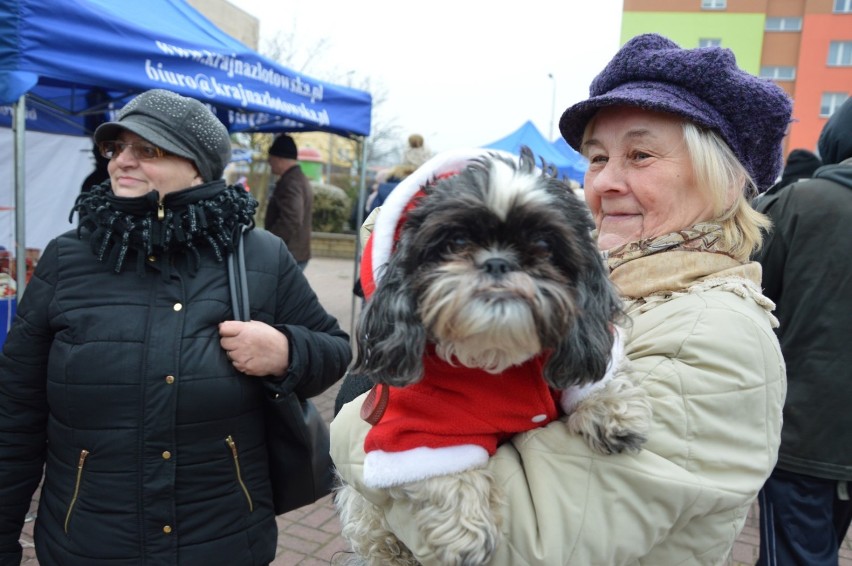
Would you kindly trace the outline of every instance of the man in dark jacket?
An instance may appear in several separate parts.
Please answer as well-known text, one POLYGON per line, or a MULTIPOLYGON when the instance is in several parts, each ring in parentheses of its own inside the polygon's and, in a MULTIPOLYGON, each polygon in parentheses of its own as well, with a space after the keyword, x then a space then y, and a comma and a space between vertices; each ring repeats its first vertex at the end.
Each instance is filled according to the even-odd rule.
POLYGON ((265 229, 283 239, 300 268, 304 270, 311 256, 311 244, 313 193, 310 181, 302 171, 297 159, 297 145, 291 136, 283 134, 277 137, 270 148, 268 160, 273 174, 280 177, 269 196, 264 225, 265 229))
MULTIPOLYGON (((809 179, 818 168, 823 164, 820 158, 812 152, 808 150, 799 148, 791 151, 787 158, 780 180, 759 197, 764 198, 776 193, 785 187, 791 184, 801 180, 809 179)), ((756 208, 759 201, 755 201, 756 208)))
POLYGON ((778 334, 787 367, 788 391, 783 416, 782 442, 776 467, 759 495, 761 534, 759 565, 806 564, 810 566, 838 566, 838 550, 852 521, 852 409, 852 254, 849 239, 852 222, 852 97, 829 118, 817 145, 824 165, 816 171, 812 179, 794 183, 760 199, 756 208, 772 217, 774 227, 758 258, 763 267, 764 294, 777 303, 778 334))

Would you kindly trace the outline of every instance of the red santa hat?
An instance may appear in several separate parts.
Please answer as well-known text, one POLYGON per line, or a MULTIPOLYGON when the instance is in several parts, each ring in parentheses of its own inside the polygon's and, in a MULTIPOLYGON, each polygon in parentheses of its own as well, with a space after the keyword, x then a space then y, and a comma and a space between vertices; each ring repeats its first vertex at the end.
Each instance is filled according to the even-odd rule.
POLYGON ((475 159, 495 155, 501 155, 513 160, 518 158, 510 153, 492 149, 471 148, 445 151, 431 158, 398 184, 391 192, 382 205, 369 238, 365 242, 360 265, 360 278, 365 297, 369 299, 375 290, 381 269, 389 260, 407 212, 416 205, 417 198, 427 184, 459 173, 475 159))

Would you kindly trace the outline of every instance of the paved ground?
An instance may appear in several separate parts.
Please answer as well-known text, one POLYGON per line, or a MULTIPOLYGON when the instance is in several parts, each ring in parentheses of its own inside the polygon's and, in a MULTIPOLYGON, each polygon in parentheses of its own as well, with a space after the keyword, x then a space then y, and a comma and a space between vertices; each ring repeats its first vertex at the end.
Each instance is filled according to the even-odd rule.
MULTIPOLYGON (((272 566, 344 566, 347 556, 347 546, 339 534, 340 526, 329 496, 314 504, 278 517, 279 530, 278 553, 272 566)), ((326 309, 338 318, 343 328, 351 333, 352 315, 359 313, 359 303, 352 301, 353 262, 348 260, 313 258, 306 269, 306 275, 326 309)), ((728 566, 752 566, 756 560, 759 537, 757 505, 755 505, 728 561, 728 566)), ((327 420, 331 419, 337 387, 333 387, 315 400, 318 408, 327 420)), ((25 526, 23 541, 26 546, 22 565, 38 566, 32 547, 32 522, 25 526)), ((848 535, 844 542, 839 566, 852 566, 852 538, 848 535)))

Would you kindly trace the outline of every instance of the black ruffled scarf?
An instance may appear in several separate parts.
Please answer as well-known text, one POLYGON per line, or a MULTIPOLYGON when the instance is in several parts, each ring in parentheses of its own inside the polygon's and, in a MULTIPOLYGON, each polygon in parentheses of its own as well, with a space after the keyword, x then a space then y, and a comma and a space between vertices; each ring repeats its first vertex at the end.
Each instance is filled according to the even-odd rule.
POLYGON ((254 228, 254 216, 258 202, 241 186, 227 186, 223 180, 217 180, 194 187, 165 195, 160 206, 158 191, 153 191, 141 197, 127 198, 114 195, 108 181, 79 196, 70 214, 79 213, 78 238, 89 238, 92 250, 98 260, 112 266, 115 273, 120 273, 129 258, 135 255, 137 273, 144 274, 144 259, 150 255, 162 256, 163 276, 168 277, 169 265, 181 256, 186 258, 190 275, 195 275, 199 267, 202 253, 212 252, 219 263, 233 250, 244 228, 248 230, 254 228))

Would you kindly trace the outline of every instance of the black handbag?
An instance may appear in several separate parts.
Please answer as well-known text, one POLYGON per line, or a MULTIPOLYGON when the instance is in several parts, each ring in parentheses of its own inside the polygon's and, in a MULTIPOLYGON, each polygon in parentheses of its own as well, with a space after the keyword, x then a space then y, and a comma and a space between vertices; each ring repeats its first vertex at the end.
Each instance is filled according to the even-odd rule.
MULTIPOLYGON (((334 468, 330 453, 329 429, 311 400, 300 398, 293 390, 285 391, 273 396, 267 396, 264 403, 266 426, 266 439, 275 514, 279 515, 314 502, 332 492, 334 482, 334 468)), ((249 321, 250 317, 248 291, 245 264, 243 238, 242 232, 235 251, 228 255, 228 272, 232 307, 235 320, 249 321)))

